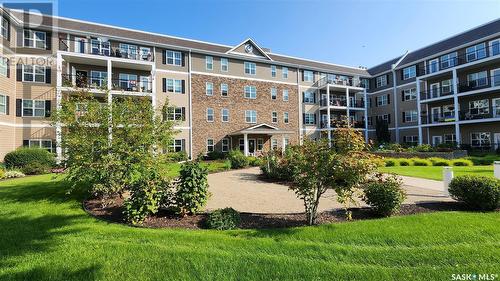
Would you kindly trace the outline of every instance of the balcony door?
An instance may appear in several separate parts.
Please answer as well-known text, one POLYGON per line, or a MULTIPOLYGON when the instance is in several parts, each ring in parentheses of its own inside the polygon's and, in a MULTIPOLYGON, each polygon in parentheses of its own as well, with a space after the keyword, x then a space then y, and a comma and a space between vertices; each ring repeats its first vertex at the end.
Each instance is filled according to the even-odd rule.
POLYGON ((495 133, 494 136, 494 142, 495 150, 499 149, 500 147, 500 133, 495 133))
POLYGON ((491 71, 491 86, 496 87, 496 86, 500 86, 500 68, 492 70, 491 71))
POLYGON ((492 102, 493 114, 495 118, 499 118, 500 116, 500 98, 495 98, 497 99, 493 99, 492 102))
POLYGON ((85 38, 75 37, 75 52, 80 53, 84 53, 86 52, 85 48, 86 44, 86 42, 85 38))
POLYGON ((432 98, 436 98, 440 96, 440 85, 439 83, 435 83, 430 85, 430 97, 432 98))
POLYGON ((436 59, 430 60, 429 63, 428 70, 429 68, 429 73, 434 73, 438 71, 439 71, 439 60, 437 57, 436 59))
POLYGON ((432 136, 432 145, 435 146, 436 146, 442 143, 442 136, 432 136))
POLYGON ((440 122, 441 118, 441 107, 433 107, 431 110, 432 119, 432 123, 436 123, 440 122))

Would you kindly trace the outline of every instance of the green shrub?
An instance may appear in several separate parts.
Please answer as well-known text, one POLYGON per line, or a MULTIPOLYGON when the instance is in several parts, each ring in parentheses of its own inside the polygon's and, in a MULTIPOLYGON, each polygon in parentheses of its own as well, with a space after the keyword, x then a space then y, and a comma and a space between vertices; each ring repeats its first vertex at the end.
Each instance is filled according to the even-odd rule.
POLYGON ((169 152, 165 154, 165 158, 164 159, 169 162, 179 162, 188 160, 188 156, 186 152, 182 151, 178 152, 169 152))
POLYGON ((44 149, 36 148, 19 148, 14 151, 7 153, 4 158, 5 165, 7 169, 22 169, 30 163, 37 162, 42 165, 49 169, 55 165, 55 157, 53 153, 51 153, 44 149))
POLYGON ((21 169, 24 174, 28 175, 32 175, 45 174, 50 172, 50 167, 44 164, 38 163, 40 162, 34 161, 36 162, 32 162, 28 163, 21 169))
POLYGON ((385 166, 388 167, 396 166, 398 163, 399 162, 395 159, 391 158, 387 158, 385 159, 384 160, 385 166))
POLYGON ((412 151, 421 152, 430 152, 434 151, 434 149, 431 145, 427 144, 422 144, 411 148, 412 151))
POLYGON ((399 161, 399 165, 402 166, 408 166, 412 165, 412 161, 410 159, 406 159, 402 158, 397 161, 399 161))
POLYGON ((228 160, 229 160, 231 164, 231 168, 234 169, 243 168, 248 166, 249 164, 249 159, 239 150, 231 150, 228 155, 228 160))
POLYGON ((471 208, 475 210, 493 210, 499 207, 500 199, 500 180, 482 176, 476 176, 466 175, 464 176, 458 176, 452 180, 449 186, 449 192, 453 199, 466 203, 471 208))
POLYGON ((364 188, 364 194, 363 199, 366 203, 372 207, 377 214, 384 216, 389 216, 394 213, 398 211, 402 203, 406 199, 406 194, 402 187, 402 182, 395 176, 390 176, 384 179, 380 175, 377 180, 367 183, 364 188))
POLYGON ((3 179, 5 176, 5 170, 2 168, 0 168, 0 179, 3 179))
POLYGON ((214 160, 225 159, 227 157, 227 153, 222 152, 213 150, 215 151, 208 152, 205 158, 207 159, 205 160, 214 160))
POLYGON ((291 152, 287 150, 283 156, 280 151, 272 151, 268 152, 266 156, 263 158, 263 162, 261 166, 261 170, 264 176, 269 179, 287 181, 291 181, 293 173, 291 169, 293 168, 289 165, 291 154, 291 152))
POLYGON ((207 176, 208 174, 207 167, 202 166, 199 161, 185 162, 181 167, 180 174, 180 179, 175 196, 176 206, 178 211, 181 215, 190 214, 195 214, 203 208, 209 197, 207 176))
POLYGON ((472 161, 474 165, 489 165, 493 164, 494 161, 500 161, 500 156, 496 155, 488 154, 489 155, 475 156, 470 156, 466 158, 464 158, 472 161))
POLYGON ((258 167, 262 165, 263 164, 263 160, 260 158, 252 156, 250 156, 248 157, 249 165, 253 167, 258 167))
POLYGON ((390 143, 386 145, 383 147, 387 150, 393 151, 396 152, 401 152, 405 150, 402 146, 401 144, 397 143, 390 143))
POLYGON ((6 179, 14 178, 18 178, 25 177, 25 174, 19 171, 14 170, 10 170, 10 171, 5 172, 4 177, 6 179))
POLYGON ((228 230, 238 228, 241 220, 239 212, 238 212, 232 208, 226 208, 222 209, 218 209, 210 213, 207 218, 206 223, 207 228, 211 229, 224 230, 228 230))
POLYGON ((428 158, 428 159, 432 164, 432 166, 451 166, 451 161, 443 158, 433 157, 432 158, 428 158))
POLYGON ((471 160, 463 159, 454 159, 456 160, 452 160, 451 163, 454 166, 473 166, 473 162, 471 160))
POLYGON ((411 161, 412 161, 414 166, 432 166, 432 162, 427 159, 416 158, 412 158, 411 161))

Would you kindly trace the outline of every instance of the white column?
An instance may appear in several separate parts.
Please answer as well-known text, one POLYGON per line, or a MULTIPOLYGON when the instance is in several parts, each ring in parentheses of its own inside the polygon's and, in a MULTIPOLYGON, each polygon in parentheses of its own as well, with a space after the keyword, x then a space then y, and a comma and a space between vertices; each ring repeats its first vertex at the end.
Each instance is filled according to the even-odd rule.
POLYGON ((349 88, 346 87, 346 103, 347 111, 346 109, 347 119, 347 126, 349 127, 351 126, 350 117, 350 103, 349 92, 349 88))
POLYGON ((286 148, 286 145, 285 138, 286 137, 282 136, 282 153, 284 153, 286 148))
POLYGON ((367 99, 368 99, 366 90, 365 88, 363 93, 364 95, 364 103, 365 127, 365 142, 368 143, 369 139, 368 132, 369 134, 368 127, 368 106, 367 99))
MULTIPOLYGON (((56 72, 57 70, 56 79, 56 109, 57 111, 61 110, 62 94, 61 90, 62 84, 62 58, 61 54, 58 53, 56 59, 56 72)), ((56 160, 59 164, 62 160, 62 149, 61 145, 62 141, 62 126, 59 121, 56 124, 56 156, 57 154, 56 160)))
POLYGON ((112 137, 112 128, 111 124, 112 120, 112 112, 111 114, 112 108, 112 96, 111 92, 112 88, 112 64, 111 60, 107 60, 107 85, 108 89, 107 94, 107 99, 109 111, 109 116, 108 118, 110 123, 108 127, 108 140, 110 145, 111 145, 112 137))
POLYGON ((330 145, 331 137, 331 124, 330 107, 330 99, 329 86, 327 83, 327 94, 326 92, 327 98, 327 126, 326 126, 329 143, 330 145))
MULTIPOLYGON (((422 136, 422 120, 421 113, 420 94, 420 79, 418 78, 416 78, 416 83, 417 99, 417 103, 418 129, 419 144, 421 144, 423 143, 422 136)), ((396 97, 393 98, 396 99, 396 97)))
POLYGON ((461 143, 460 127, 459 122, 459 112, 458 91, 458 84, 457 73, 456 69, 453 69, 452 74, 453 72, 453 77, 452 81, 453 85, 454 105, 455 125, 456 143, 458 147, 461 143))
POLYGON ((245 133, 244 136, 244 155, 247 156, 249 155, 248 140, 248 134, 245 133))
POLYGON ((152 105, 155 111, 157 105, 156 94, 157 90, 156 89, 156 80, 155 78, 156 66, 154 62, 151 71, 151 77, 150 82, 151 82, 152 100, 152 105))

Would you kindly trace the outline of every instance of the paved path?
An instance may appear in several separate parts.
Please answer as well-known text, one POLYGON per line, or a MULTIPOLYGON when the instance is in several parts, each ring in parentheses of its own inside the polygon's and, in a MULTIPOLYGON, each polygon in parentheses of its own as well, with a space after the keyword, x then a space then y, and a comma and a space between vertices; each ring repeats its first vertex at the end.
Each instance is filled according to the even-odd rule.
MULTIPOLYGON (((296 198, 294 192, 289 190, 287 186, 275 183, 270 183, 259 179, 260 172, 260 168, 247 168, 249 169, 235 170, 208 175, 209 189, 212 195, 207 204, 207 210, 211 210, 219 208, 231 207, 241 212, 268 213, 300 213, 304 211, 302 200, 296 198)), ((430 180, 407 177, 402 177, 408 197, 405 203, 425 202, 434 201, 447 201, 453 200, 443 195, 442 190, 442 182, 430 180)), ((340 204, 336 202, 335 194, 332 190, 328 190, 323 196, 319 208, 320 211, 330 210, 336 208, 341 208, 340 204)), ((360 206, 366 206, 362 201, 360 206)))

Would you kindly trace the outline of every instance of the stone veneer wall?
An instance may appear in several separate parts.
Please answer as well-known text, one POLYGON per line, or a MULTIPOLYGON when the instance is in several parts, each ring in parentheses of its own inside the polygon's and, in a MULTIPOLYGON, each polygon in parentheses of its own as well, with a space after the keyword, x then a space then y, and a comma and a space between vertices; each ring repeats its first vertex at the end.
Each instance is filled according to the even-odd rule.
MULTIPOLYGON (((192 94, 193 128, 193 157, 206 152, 206 143, 207 139, 212 138, 216 144, 216 150, 221 150, 221 140, 233 132, 258 124, 265 123, 269 125, 277 127, 282 130, 293 131, 293 134, 286 135, 291 144, 297 144, 299 140, 299 124, 298 107, 299 97, 296 86, 277 83, 265 82, 205 75, 197 74, 193 74, 191 88, 192 94), (251 124, 245 122, 245 110, 257 110, 257 124, 251 124), (248 99, 244 97, 244 86, 255 86, 257 91, 257 99, 248 99), (206 122, 206 108, 214 108, 214 122, 206 122), (228 97, 221 97, 220 86, 223 83, 228 84, 229 92, 228 97), (221 110, 225 108, 229 109, 229 122, 222 122, 221 110), (206 82, 213 82, 213 96, 206 96, 206 82), (277 88, 277 100, 271 100, 271 88, 277 88), (283 101, 282 90, 287 89, 289 93, 289 101, 283 101), (277 111, 278 115, 278 123, 272 123, 272 111, 277 111), (289 123, 284 125, 283 118, 283 112, 289 112, 289 123)), ((238 136, 232 138, 232 148, 238 148, 238 136)), ((272 144, 268 137, 264 144, 264 150, 268 150, 272 144)), ((281 146, 282 142, 282 136, 274 136, 278 139, 278 145, 281 146)))

